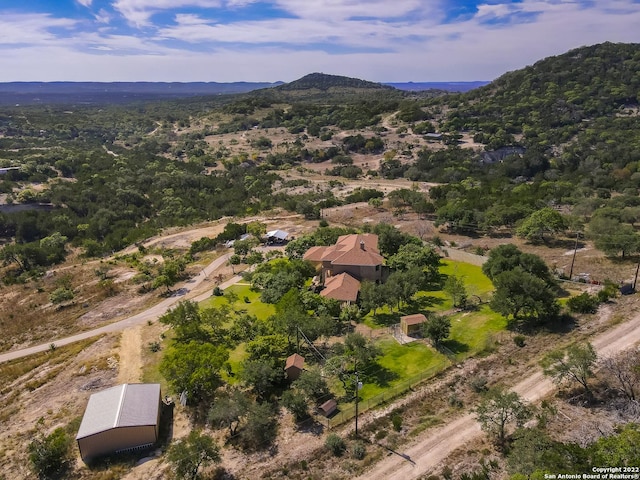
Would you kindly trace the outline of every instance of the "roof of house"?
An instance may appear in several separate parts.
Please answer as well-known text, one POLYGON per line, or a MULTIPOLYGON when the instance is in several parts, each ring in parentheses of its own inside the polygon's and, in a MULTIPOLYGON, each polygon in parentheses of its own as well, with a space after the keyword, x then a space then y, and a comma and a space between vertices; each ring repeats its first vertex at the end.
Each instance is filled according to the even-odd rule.
POLYGON ((301 370, 302 370, 304 366, 305 360, 301 355, 295 353, 291 355, 286 359, 285 367, 285 371, 292 367, 295 367, 301 370))
POLYGON ((289 233, 288 232, 277 229, 278 230, 273 230, 266 233, 266 237, 271 238, 276 238, 280 240, 284 240, 288 237, 289 233))
POLYGON ((410 315, 401 317, 401 323, 403 323, 407 325, 415 325, 423 323, 427 321, 427 318, 422 314, 412 314, 414 315, 410 315))
POLYGON ((123 384, 93 394, 90 396, 76 439, 81 439, 111 429, 121 427, 156 425, 158 420, 160 389, 160 384, 123 384))
POLYGON ((351 265, 372 266, 381 265, 384 259, 377 251, 367 250, 366 244, 361 244, 361 246, 352 249, 345 252, 331 261, 332 265, 351 265))
POLYGON ((356 302, 360 286, 360 282, 347 273, 343 273, 341 274, 329 277, 325 281, 325 288, 320 293, 321 296, 341 301, 345 301, 356 302))
POLYGON ((383 262, 383 258, 380 254, 377 247, 378 241, 378 236, 374 234, 354 234, 340 236, 334 245, 326 247, 312 247, 307 251, 303 257, 305 260, 316 261, 329 261, 334 265, 359 265, 370 266, 381 265, 383 262))
POLYGON ((315 246, 308 249, 303 255, 303 259, 313 262, 321 262, 328 248, 333 248, 333 246, 329 247, 325 246, 315 246))

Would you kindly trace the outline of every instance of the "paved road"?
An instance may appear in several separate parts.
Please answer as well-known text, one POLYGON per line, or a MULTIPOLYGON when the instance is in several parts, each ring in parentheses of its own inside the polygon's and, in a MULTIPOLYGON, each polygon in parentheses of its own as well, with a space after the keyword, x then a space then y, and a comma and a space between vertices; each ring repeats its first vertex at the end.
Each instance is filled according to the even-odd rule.
MULTIPOLYGON (((454 451, 482 434, 479 424, 471 413, 453 420, 447 424, 426 434, 415 443, 407 447, 402 451, 387 457, 359 478, 363 480, 408 480, 418 478, 434 469, 454 451)), ((606 357, 638 344, 640 340, 640 314, 630 320, 592 338, 591 342, 600 357, 606 357)), ((532 403, 542 399, 554 391, 556 386, 537 368, 528 372, 523 372, 524 379, 511 389, 516 392, 525 400, 532 403)))
MULTIPOLYGON (((142 312, 114 323, 95 329, 64 338, 54 339, 44 344, 0 354, 0 363, 48 350, 51 344, 55 344, 57 347, 67 345, 82 340, 108 333, 121 331, 131 327, 155 320, 164 314, 171 307, 180 301, 187 299, 198 302, 210 297, 212 292, 206 292, 197 296, 192 296, 188 294, 197 287, 211 274, 226 263, 231 254, 225 254, 212 262, 204 268, 202 272, 192 279, 182 291, 182 289, 175 295, 166 299, 142 312)), ((240 280, 241 276, 235 276, 219 286, 224 289, 240 280)))

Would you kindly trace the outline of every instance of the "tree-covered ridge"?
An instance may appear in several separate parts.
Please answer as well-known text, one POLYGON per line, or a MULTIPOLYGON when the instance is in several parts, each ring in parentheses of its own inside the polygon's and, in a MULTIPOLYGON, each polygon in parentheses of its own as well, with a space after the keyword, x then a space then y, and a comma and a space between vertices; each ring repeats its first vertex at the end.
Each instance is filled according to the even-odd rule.
POLYGON ((396 90, 392 87, 377 83, 350 77, 320 73, 315 72, 307 75, 297 80, 275 87, 276 90, 283 91, 312 89, 327 90, 331 88, 350 88, 361 89, 396 90))
POLYGON ((579 48, 558 56, 549 57, 523 69, 507 73, 488 85, 460 96, 461 104, 454 117, 464 122, 462 126, 469 128, 482 128, 489 119, 500 119, 506 132, 513 134, 521 133, 528 134, 526 127, 532 128, 543 127, 552 129, 577 124, 584 120, 611 114, 621 107, 638 104, 640 87, 640 44, 624 44, 604 43, 597 45, 579 48))
MULTIPOLYGON (((511 228, 538 209, 562 205, 578 215, 580 221, 587 222, 596 210, 607 205, 607 199, 615 193, 625 194, 614 202, 628 210, 636 205, 631 201, 640 187, 640 118, 638 111, 640 84, 640 46, 636 44, 618 44, 606 43, 574 50, 563 55, 542 60, 527 68, 506 74, 491 84, 465 94, 437 99, 425 104, 423 110, 439 124, 439 130, 447 133, 449 145, 443 151, 423 147, 414 156, 415 160, 391 170, 393 176, 401 175, 413 181, 434 181, 449 184, 439 189, 431 189, 439 222, 460 229, 474 230, 501 227, 511 228), (479 144, 474 148, 460 148, 456 141, 463 133, 479 144)), ((617 241, 614 250, 629 252, 628 245, 619 246, 617 241)), ((622 225, 633 222, 616 218, 622 225)))
MULTIPOLYGON (((341 201, 325 190, 301 193, 271 192, 276 176, 268 171, 306 163, 332 162, 326 174, 354 178, 366 173, 355 161, 365 155, 379 158, 379 168, 366 174, 448 184, 431 189, 431 201, 439 223, 461 230, 511 228, 540 209, 562 205, 580 214, 583 222, 605 205, 625 210, 620 218, 610 214, 589 229, 593 238, 602 239, 603 228, 616 222, 628 230, 636 220, 634 197, 640 187, 640 118, 637 107, 639 46, 609 43, 578 49, 505 75, 486 87, 465 94, 433 99, 415 98, 404 92, 348 77, 313 74, 291 84, 298 89, 274 88, 243 95, 98 108, 83 106, 37 106, 4 108, 0 115, 0 167, 21 167, 0 177, 0 192, 16 203, 53 203, 57 212, 32 211, 20 214, 0 214, 0 236, 23 243, 36 242, 57 232, 74 244, 89 246, 92 252, 111 251, 150 234, 157 228, 232 215, 251 213, 278 205, 315 219, 320 209, 336 205, 341 201), (463 134, 476 140, 473 148, 461 148, 459 141, 463 134), (428 134, 441 135, 434 148, 428 134), (625 194, 618 197, 609 200, 613 191, 625 194)), ((624 238, 603 241, 608 251, 635 252, 635 237, 625 234, 624 238)))

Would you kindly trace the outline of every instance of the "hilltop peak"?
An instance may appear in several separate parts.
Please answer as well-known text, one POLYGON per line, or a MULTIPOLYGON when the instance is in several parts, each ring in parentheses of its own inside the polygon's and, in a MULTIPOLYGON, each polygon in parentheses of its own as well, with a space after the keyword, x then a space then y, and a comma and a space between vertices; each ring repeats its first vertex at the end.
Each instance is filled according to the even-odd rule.
POLYGON ((330 88, 346 88, 369 89, 391 89, 392 87, 386 86, 379 83, 372 82, 350 77, 337 75, 333 75, 316 72, 307 75, 295 81, 276 87, 280 90, 307 90, 312 89, 327 90, 330 88))

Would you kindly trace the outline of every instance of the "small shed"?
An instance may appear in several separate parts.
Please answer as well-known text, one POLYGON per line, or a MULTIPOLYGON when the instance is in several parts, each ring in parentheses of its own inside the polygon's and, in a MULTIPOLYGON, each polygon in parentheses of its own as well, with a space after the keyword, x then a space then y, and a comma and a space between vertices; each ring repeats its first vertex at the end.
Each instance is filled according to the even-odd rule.
POLYGON ((286 375, 288 379, 292 381, 297 379, 300 375, 303 370, 304 366, 305 358, 297 354, 293 354, 286 359, 285 370, 286 375))
POLYGON ((419 332, 421 327, 420 326, 428 320, 423 314, 414 314, 410 315, 401 317, 400 322, 402 333, 408 336, 410 336, 419 332))
POLYGON ((337 403, 335 399, 331 399, 329 400, 328 400, 318 407, 319 412, 324 416, 327 417, 331 416, 336 410, 337 408, 337 403))
POLYGON ((157 442, 159 431, 161 395, 159 384, 124 384, 91 394, 81 423, 76 438, 82 459, 86 461, 100 456, 150 447, 157 442))

